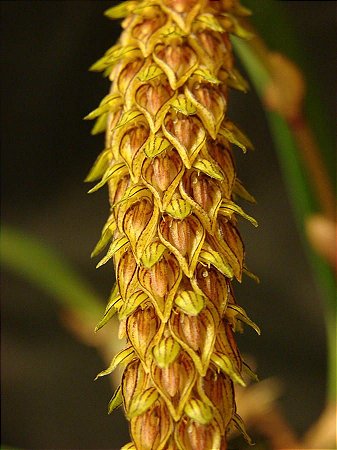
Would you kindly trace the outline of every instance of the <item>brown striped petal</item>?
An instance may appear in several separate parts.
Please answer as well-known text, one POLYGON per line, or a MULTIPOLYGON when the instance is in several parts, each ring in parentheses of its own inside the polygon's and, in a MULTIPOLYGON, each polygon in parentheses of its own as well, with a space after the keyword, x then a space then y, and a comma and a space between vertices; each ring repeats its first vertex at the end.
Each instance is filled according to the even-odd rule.
POLYGON ((213 180, 209 177, 203 174, 199 174, 194 171, 185 176, 180 184, 180 190, 181 194, 190 204, 192 208, 202 222, 205 227, 210 233, 214 232, 216 225, 217 214, 222 202, 222 193, 218 183, 213 180))
POLYGON ((220 315, 225 311, 227 306, 229 294, 228 282, 225 277, 214 268, 206 268, 202 265, 198 264, 195 278, 197 285, 202 291, 207 298, 214 304, 215 308, 219 311, 220 315))
POLYGON ((117 277, 120 295, 124 301, 126 300, 129 292, 133 292, 134 287, 138 284, 137 274, 138 268, 134 257, 132 251, 127 251, 121 258, 117 267, 117 277))
POLYGON ((143 254, 145 249, 153 238, 156 232, 158 217, 158 208, 154 207, 148 199, 145 198, 130 207, 125 213, 123 223, 123 229, 130 242, 134 254, 138 261, 139 261, 143 254))
POLYGON ((225 375, 220 373, 214 368, 210 367, 202 384, 201 379, 198 384, 198 392, 202 399, 206 396, 205 401, 210 401, 214 407, 213 411, 219 427, 221 429, 221 433, 224 433, 235 411, 234 392, 232 381, 225 375))
POLYGON ((155 61, 158 65, 166 74, 172 89, 176 90, 183 85, 197 67, 198 61, 197 56, 193 50, 187 45, 180 45, 175 43, 171 45, 169 44, 162 45, 162 44, 157 45, 154 50, 153 57, 155 61))
POLYGON ((151 17, 139 18, 137 22, 132 29, 132 36, 137 40, 142 52, 145 57, 149 55, 152 51, 154 46, 160 35, 160 29, 166 22, 165 17, 162 13, 161 9, 157 7, 153 7, 151 17))
MULTIPOLYGON (((131 316, 128 317, 126 325, 128 338, 138 354, 144 363, 146 362, 146 355, 156 343, 154 339, 160 328, 160 321, 153 307, 148 305, 144 310, 140 308, 134 312, 131 316)), ((156 339, 160 339, 158 335, 156 339)))
POLYGON ((181 159, 175 150, 169 150, 157 156, 152 159, 148 159, 143 163, 142 174, 143 181, 160 203, 163 210, 169 204, 183 174, 183 165, 181 159))
POLYGON ((173 300, 182 276, 181 270, 175 257, 171 254, 165 253, 160 261, 148 268, 144 267, 140 267, 138 276, 139 282, 144 290, 150 297, 156 309, 157 313, 162 321, 167 322, 170 316, 173 300))
POLYGON ((184 272, 188 277, 192 277, 194 272, 205 236, 205 231, 200 221, 195 216, 191 215, 183 220, 177 220, 167 216, 161 223, 159 227, 159 236, 163 243, 165 245, 172 251, 178 260, 181 267, 184 272))
POLYGON ((170 106, 170 104, 173 99, 175 94, 168 84, 163 84, 160 80, 151 82, 151 83, 142 85, 136 92, 135 99, 138 107, 143 113, 147 119, 152 132, 155 133, 161 126, 164 117, 170 106))
POLYGON ((184 417, 178 424, 175 434, 176 441, 179 446, 179 449, 190 450, 210 449, 215 450, 220 450, 221 438, 220 430, 217 425, 213 422, 207 425, 200 424, 191 419, 186 418, 184 417))
POLYGON ((121 139, 120 148, 120 154, 131 171, 135 178, 135 182, 137 182, 140 175, 141 168, 141 164, 145 157, 145 155, 142 148, 147 139, 149 135, 149 128, 144 124, 130 129, 125 133, 121 139))
POLYGON ((159 391, 161 396, 163 397, 174 420, 179 420, 182 416, 185 405, 189 397, 197 376, 194 364, 189 355, 185 351, 180 351, 179 356, 170 364, 166 367, 160 367, 154 362, 151 367, 151 372, 153 380, 159 391))
POLYGON ((162 128, 166 137, 177 150, 186 168, 190 169, 194 161, 205 142, 206 138, 205 130, 199 120, 193 116, 186 116, 179 114, 168 113, 164 121, 162 128))
POLYGON ((200 312, 198 316, 193 316, 178 312, 172 315, 169 322, 170 330, 173 336, 192 358, 198 371, 202 377, 206 373, 215 342, 215 332, 218 320, 215 311, 210 311, 209 306, 200 312))
POLYGON ((196 108, 198 115, 212 138, 216 139, 220 127, 225 114, 226 104, 224 98, 219 89, 211 85, 195 83, 195 85, 189 90, 186 86, 185 91, 186 96, 196 108))
POLYGON ((148 387, 149 381, 141 364, 139 360, 134 361, 129 363, 126 368, 123 374, 122 381, 122 390, 125 410, 128 411, 131 403, 132 399, 148 387))
POLYGON ((171 434, 173 427, 169 412, 163 400, 157 400, 150 409, 148 409, 145 413, 133 418, 131 421, 131 431, 136 447, 143 450, 163 450, 167 441, 171 434))

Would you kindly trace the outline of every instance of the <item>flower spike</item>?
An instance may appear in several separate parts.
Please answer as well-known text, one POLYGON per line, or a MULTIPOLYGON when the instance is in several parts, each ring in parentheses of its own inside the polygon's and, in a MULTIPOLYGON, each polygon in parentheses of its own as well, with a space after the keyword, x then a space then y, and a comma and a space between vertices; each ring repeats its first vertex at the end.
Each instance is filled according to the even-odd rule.
POLYGON ((89 192, 108 185, 111 212, 99 242, 93 252, 94 257, 108 245, 108 251, 96 267, 113 260, 117 281, 104 315, 96 329, 101 328, 116 313, 121 321, 120 335, 126 339, 125 348, 115 356, 108 368, 98 374, 97 378, 109 374, 121 363, 125 368, 122 380, 109 405, 109 413, 122 403, 130 424, 131 442, 124 446, 123 450, 223 450, 227 448, 228 434, 233 427, 239 428, 249 440, 235 406, 234 382, 245 386, 243 375, 247 370, 236 344, 233 333, 247 323, 259 333, 259 328, 235 302, 232 286, 233 277, 241 281, 243 272, 248 273, 244 261, 244 246, 237 227, 240 216, 258 225, 236 202, 238 198, 255 201, 237 177, 233 156, 232 143, 244 152, 253 148, 250 141, 227 116, 228 91, 231 87, 246 92, 249 85, 234 67, 230 35, 250 36, 240 19, 250 12, 240 5, 238 0, 140 0, 123 2, 104 12, 109 19, 123 19, 121 37, 90 70, 103 72, 112 82, 111 91, 85 119, 97 119, 93 134, 106 130, 106 148, 97 159, 85 181, 97 183, 89 192))

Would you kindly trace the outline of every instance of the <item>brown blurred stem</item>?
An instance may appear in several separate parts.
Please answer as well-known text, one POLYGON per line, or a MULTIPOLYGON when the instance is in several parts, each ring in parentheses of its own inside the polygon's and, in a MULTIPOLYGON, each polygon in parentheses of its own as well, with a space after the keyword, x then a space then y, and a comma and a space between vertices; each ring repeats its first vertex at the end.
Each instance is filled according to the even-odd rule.
POLYGON ((301 156, 305 165, 314 189, 321 208, 321 212, 328 218, 335 220, 335 200, 332 187, 324 164, 322 160, 321 155, 314 136, 303 113, 299 116, 288 121, 301 153, 301 156))
POLYGON ((250 46, 259 59, 261 59, 271 78, 271 82, 265 88, 263 99, 267 109, 277 112, 285 119, 292 132, 307 172, 314 192, 320 207, 320 212, 328 218, 335 220, 336 203, 334 191, 314 135, 308 123, 303 106, 303 102, 306 88, 304 78, 298 67, 286 57, 277 53, 271 52, 249 23, 245 21, 245 28, 249 29, 253 35, 249 43, 250 46))

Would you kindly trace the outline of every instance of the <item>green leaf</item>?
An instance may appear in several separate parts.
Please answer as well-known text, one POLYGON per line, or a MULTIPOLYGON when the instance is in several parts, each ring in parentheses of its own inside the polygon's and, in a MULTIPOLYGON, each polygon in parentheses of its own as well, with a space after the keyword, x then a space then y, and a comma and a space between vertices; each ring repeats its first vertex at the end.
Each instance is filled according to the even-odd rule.
POLYGON ((260 281, 259 277, 248 270, 247 267, 243 266, 243 273, 246 275, 258 284, 260 283, 260 281))
POLYGON ((118 286, 116 285, 111 294, 102 319, 100 321, 95 328, 95 332, 96 332, 104 326, 116 313, 122 305, 123 303, 120 295, 118 290, 118 286))
POLYGON ((122 99, 120 95, 115 93, 113 94, 109 94, 103 98, 103 99, 100 103, 99 107, 94 110, 84 117, 84 120, 91 120, 96 118, 100 116, 105 113, 109 113, 114 112, 117 108, 122 102, 122 99))
POLYGON ((137 450, 134 443, 132 442, 126 444, 120 449, 123 450, 137 450))
POLYGON ((100 240, 99 240, 91 254, 91 257, 94 257, 101 253, 111 239, 114 231, 115 231, 116 227, 116 223, 114 218, 112 217, 104 226, 102 231, 100 240))
POLYGON ((220 80, 215 77, 206 66, 200 66, 199 68, 194 71, 194 75, 197 75, 201 77, 208 82, 214 84, 219 84, 220 82, 220 80))
POLYGON ((96 293, 88 283, 73 267, 67 259, 46 243, 43 239, 32 236, 20 230, 2 224, 1 231, 1 250, 0 255, 3 268, 11 271, 29 281, 49 295, 57 300, 60 306, 76 313, 79 318, 83 319, 86 323, 97 320, 101 313, 102 309, 103 301, 96 293))
POLYGON ((210 246, 204 244, 204 247, 200 253, 199 258, 200 262, 203 262, 209 265, 213 265, 217 269, 224 275, 232 280, 234 274, 232 268, 219 252, 214 251, 210 246))
POLYGON ((238 305, 234 304, 229 304, 228 307, 230 309, 236 313, 235 315, 238 319, 252 327, 256 332, 259 336, 261 333, 260 328, 248 317, 244 309, 238 305))
POLYGON ((128 297, 119 313, 119 319, 122 320, 127 317, 135 311, 140 304, 149 299, 148 295, 142 291, 138 290, 128 297))
POLYGON ((248 364, 243 361, 242 362, 242 372, 252 380, 252 381, 259 382, 259 379, 256 373, 250 368, 248 364))
POLYGON ((237 178, 236 177, 233 190, 234 194, 251 203, 256 204, 256 200, 255 199, 246 189, 243 185, 241 181, 237 178))
MULTIPOLYGON (((105 313, 103 317, 100 321, 96 326, 95 328, 95 332, 99 331, 112 317, 116 314, 117 310, 114 306, 111 306, 105 313)), ((116 299, 116 304, 121 302, 121 301, 120 297, 117 301, 116 299)))
POLYGON ((142 116, 142 113, 138 110, 129 110, 122 115, 115 129, 121 128, 129 123, 134 121, 137 117, 142 116))
POLYGON ((243 77, 237 69, 233 68, 232 70, 228 72, 229 77, 226 81, 227 84, 231 87, 245 93, 248 92, 249 88, 249 84, 248 83, 243 77))
POLYGON ((232 420, 233 421, 235 426, 244 437, 248 444, 253 446, 254 444, 254 443, 246 431, 244 423, 241 417, 236 413, 234 413, 232 420))
POLYGON ((252 33, 246 28, 244 26, 236 17, 230 14, 224 13, 220 14, 228 20, 229 19, 232 25, 231 29, 231 33, 232 33, 241 38, 247 40, 251 39, 254 37, 253 33, 252 33))
POLYGON ((139 48, 132 45, 122 46, 118 44, 108 50, 102 58, 101 58, 88 69, 91 71, 101 71, 109 67, 111 67, 121 59, 127 57, 135 56, 140 53, 139 48))

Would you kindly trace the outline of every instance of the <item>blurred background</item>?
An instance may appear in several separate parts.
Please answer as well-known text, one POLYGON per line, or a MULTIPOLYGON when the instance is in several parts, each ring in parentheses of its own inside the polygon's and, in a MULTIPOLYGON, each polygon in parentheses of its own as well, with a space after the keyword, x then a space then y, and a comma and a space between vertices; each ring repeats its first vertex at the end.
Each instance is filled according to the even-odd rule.
MULTIPOLYGON (((116 40, 120 32, 119 23, 105 19, 102 12, 117 2, 105 1, 1 1, 2 63, 2 153, 2 223, 20 228, 38 237, 41 242, 50 245, 71 262, 102 298, 102 313, 114 279, 111 263, 95 271, 96 261, 90 260, 90 253, 97 241, 109 210, 106 188, 87 196, 88 186, 82 182, 104 144, 102 135, 91 137, 92 124, 81 119, 96 107, 109 88, 108 80, 87 70, 116 40)), ((302 433, 315 421, 325 404, 326 352, 322 302, 303 249, 262 107, 253 89, 249 94, 232 93, 229 115, 250 137, 257 149, 243 157, 237 150, 239 177, 259 202, 256 206, 242 206, 260 222, 258 230, 241 221, 241 229, 246 245, 248 267, 261 278, 260 286, 246 277, 242 286, 234 286, 238 301, 261 328, 262 334, 259 338, 249 329, 239 338, 241 352, 254 358, 260 380, 273 376, 281 380, 284 389, 280 402, 282 410, 296 432, 302 433)), ((31 284, 3 268, 2 273, 2 444, 25 449, 116 449, 128 440, 128 431, 121 410, 107 416, 107 404, 111 396, 111 386, 107 378, 94 383, 93 378, 107 365, 96 351, 76 340, 60 321, 56 302, 31 284)), ((329 121, 335 119, 336 49, 336 2, 322 1, 277 1, 305 54, 304 73, 308 69, 318 91, 329 121)), ((278 18, 266 15, 269 8, 255 7, 256 23, 268 22, 269 29, 276 28, 268 44, 287 53, 286 42, 277 26, 278 18)), ((243 4, 250 6, 263 4, 246 0, 243 4)))

